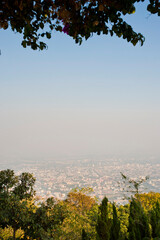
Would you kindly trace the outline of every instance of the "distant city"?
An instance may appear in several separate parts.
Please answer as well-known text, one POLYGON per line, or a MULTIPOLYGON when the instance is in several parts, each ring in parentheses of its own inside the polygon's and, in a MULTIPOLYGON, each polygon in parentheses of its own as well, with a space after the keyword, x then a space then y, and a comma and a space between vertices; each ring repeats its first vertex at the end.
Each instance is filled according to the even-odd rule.
POLYGON ((122 158, 110 157, 103 157, 103 159, 96 159, 92 157, 87 158, 58 160, 54 160, 50 159, 42 161, 27 160, 23 161, 14 161, 9 163, 8 161, 1 161, 0 166, 0 170, 9 168, 15 170, 16 174, 20 174, 22 172, 28 172, 33 173, 36 179, 35 187, 37 195, 45 199, 45 198, 53 196, 59 199, 65 199, 70 191, 75 188, 91 187, 93 190, 92 194, 100 200, 106 195, 110 201, 114 201, 120 204, 124 202, 123 197, 123 191, 122 187, 120 183, 122 182, 121 172, 130 178, 138 179, 143 177, 149 176, 149 179, 144 183, 142 185, 140 190, 143 192, 147 192, 151 191, 160 192, 160 163, 159 159, 155 159, 149 158, 148 160, 131 158, 128 160, 122 158))

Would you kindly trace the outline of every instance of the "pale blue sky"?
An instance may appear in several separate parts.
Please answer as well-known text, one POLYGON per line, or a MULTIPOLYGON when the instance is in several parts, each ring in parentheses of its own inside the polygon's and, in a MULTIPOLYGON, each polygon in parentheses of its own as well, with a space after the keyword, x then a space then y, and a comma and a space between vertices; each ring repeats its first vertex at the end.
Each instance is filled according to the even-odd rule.
POLYGON ((60 155, 99 154, 130 154, 155 155, 160 156, 160 93, 160 45, 159 41, 160 37, 160 19, 156 16, 149 16, 142 4, 134 15, 127 18, 134 27, 135 31, 143 33, 146 38, 144 46, 133 46, 122 39, 106 36, 94 36, 80 46, 75 44, 73 40, 66 35, 54 33, 53 39, 47 41, 49 50, 41 52, 21 48, 21 36, 10 31, 0 30, 0 47, 2 54, 0 58, 0 153, 0 157, 12 158, 12 156, 19 158, 42 157, 52 157, 60 155))

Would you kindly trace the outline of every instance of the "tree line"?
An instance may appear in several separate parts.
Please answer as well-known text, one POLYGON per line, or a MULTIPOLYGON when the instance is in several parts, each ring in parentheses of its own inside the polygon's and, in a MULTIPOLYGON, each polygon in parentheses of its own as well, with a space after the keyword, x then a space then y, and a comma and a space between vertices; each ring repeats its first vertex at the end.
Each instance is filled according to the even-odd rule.
MULTIPOLYGON (((69 192, 65 200, 59 200, 53 197, 43 200, 38 197, 34 189, 35 179, 31 173, 23 173, 17 176, 14 172, 14 170, 6 170, 0 171, 0 239, 3 240, 11 239, 38 240, 110 240, 160 240, 160 193, 151 192, 147 193, 138 193, 136 188, 136 193, 131 196, 127 204, 123 205, 116 205, 116 203, 111 203, 106 197, 99 203, 96 197, 91 196, 92 188, 73 189, 71 192, 69 192)), ((129 180, 129 184, 135 184, 136 182, 132 180, 129 180)))

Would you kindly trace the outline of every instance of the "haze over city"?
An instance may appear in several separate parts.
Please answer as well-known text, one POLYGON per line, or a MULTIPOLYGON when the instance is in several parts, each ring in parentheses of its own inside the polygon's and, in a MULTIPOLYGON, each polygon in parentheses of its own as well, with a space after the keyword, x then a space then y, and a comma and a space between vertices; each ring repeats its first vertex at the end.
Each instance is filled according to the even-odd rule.
POLYGON ((8 160, 32 159, 36 160, 63 156, 98 155, 111 154, 135 156, 153 156, 160 157, 160 149, 159 145, 160 139, 160 79, 160 60, 159 56, 160 48, 159 18, 155 16, 149 16, 140 5, 136 13, 128 17, 128 21, 132 24, 136 31, 143 33, 146 39, 144 46, 133 46, 122 39, 106 36, 94 36, 80 46, 76 45, 67 35, 54 33, 51 40, 47 42, 49 50, 43 52, 24 49, 20 46, 21 36, 10 31, 1 31, 0 49, 2 53, 0 57, 0 68, 1 72, 0 81, 0 162, 4 159, 8 160))

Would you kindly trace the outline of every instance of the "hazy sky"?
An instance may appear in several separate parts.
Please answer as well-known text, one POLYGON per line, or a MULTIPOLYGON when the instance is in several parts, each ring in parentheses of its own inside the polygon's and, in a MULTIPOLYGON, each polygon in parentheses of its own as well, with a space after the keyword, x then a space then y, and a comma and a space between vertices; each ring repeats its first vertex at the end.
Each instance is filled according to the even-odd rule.
POLYGON ((122 39, 106 36, 94 36, 80 46, 76 45, 72 39, 63 33, 59 34, 55 33, 52 39, 48 41, 48 50, 40 52, 21 48, 21 36, 10 31, 0 30, 0 48, 2 53, 0 60, 0 160, 4 158, 41 158, 65 155, 106 154, 155 155, 160 156, 160 43, 160 19, 156 16, 150 16, 140 4, 136 13, 128 18, 136 31, 144 34, 146 38, 144 46, 133 46, 122 39))

